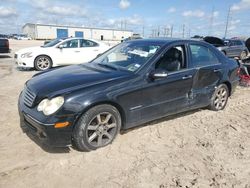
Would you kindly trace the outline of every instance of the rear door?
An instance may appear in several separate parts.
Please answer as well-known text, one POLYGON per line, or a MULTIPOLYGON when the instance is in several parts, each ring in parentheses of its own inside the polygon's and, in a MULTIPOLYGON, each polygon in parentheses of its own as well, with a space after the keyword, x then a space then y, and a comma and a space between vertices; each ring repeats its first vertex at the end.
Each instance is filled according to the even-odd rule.
POLYGON ((99 44, 95 42, 90 40, 80 39, 80 49, 79 47, 80 54, 79 58, 79 63, 85 63, 90 61, 94 59, 98 54, 103 53, 100 51, 100 47, 99 44))
POLYGON ((211 97, 216 87, 222 78, 223 74, 222 73, 222 65, 219 61, 215 52, 214 49, 211 48, 205 45, 196 43, 190 43, 189 45, 189 49, 191 60, 191 66, 195 71, 192 88, 190 95, 190 107, 194 108, 201 107, 208 105, 210 102, 211 97))
POLYGON ((229 55, 233 57, 238 56, 240 48, 240 46, 238 46, 236 41, 232 40, 230 43, 230 46, 228 50, 229 51, 228 54, 229 55))
POLYGON ((77 39, 72 39, 64 42, 59 45, 61 48, 58 47, 54 49, 55 51, 56 52, 52 54, 52 59, 57 63, 55 64, 62 65, 66 65, 75 64, 79 63, 80 54, 79 45, 79 40, 77 39))

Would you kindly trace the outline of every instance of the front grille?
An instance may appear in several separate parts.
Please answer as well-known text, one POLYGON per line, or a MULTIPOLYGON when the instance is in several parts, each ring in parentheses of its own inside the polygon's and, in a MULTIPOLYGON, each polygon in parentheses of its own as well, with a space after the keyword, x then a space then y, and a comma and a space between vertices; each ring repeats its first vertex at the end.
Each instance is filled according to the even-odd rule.
POLYGON ((24 90, 23 93, 24 91, 23 96, 24 104, 29 107, 32 107, 36 97, 36 95, 32 92, 31 92, 26 86, 24 90))

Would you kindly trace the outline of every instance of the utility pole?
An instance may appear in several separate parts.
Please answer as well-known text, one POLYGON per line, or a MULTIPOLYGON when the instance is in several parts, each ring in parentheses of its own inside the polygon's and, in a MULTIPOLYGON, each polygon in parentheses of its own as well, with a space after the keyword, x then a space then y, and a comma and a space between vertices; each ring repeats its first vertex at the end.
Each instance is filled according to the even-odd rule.
POLYGON ((125 18, 124 23, 124 30, 128 29, 127 28, 127 20, 125 18))
POLYGON ((157 36, 159 37, 160 35, 160 26, 158 26, 157 36))
POLYGON ((183 24, 183 26, 182 31, 183 29, 182 34, 182 38, 186 37, 185 36, 185 24, 183 24))
POLYGON ((188 34, 188 38, 190 38, 191 34, 191 29, 189 27, 188 34))
POLYGON ((171 27, 171 39, 173 36, 173 24, 171 27))
POLYGON ((166 37, 167 33, 167 28, 165 26, 164 31, 164 37, 166 37))
POLYGON ((142 31, 142 37, 144 37, 144 26, 143 24, 142 31))
POLYGON ((231 13, 231 7, 229 7, 228 14, 227 13, 227 18, 226 25, 224 38, 228 37, 227 36, 228 28, 230 15, 231 13))
POLYGON ((212 13, 210 21, 209 33, 207 34, 212 35, 213 29, 214 13, 214 5, 212 8, 212 13))
POLYGON ((154 29, 152 29, 152 39, 154 36, 154 29))

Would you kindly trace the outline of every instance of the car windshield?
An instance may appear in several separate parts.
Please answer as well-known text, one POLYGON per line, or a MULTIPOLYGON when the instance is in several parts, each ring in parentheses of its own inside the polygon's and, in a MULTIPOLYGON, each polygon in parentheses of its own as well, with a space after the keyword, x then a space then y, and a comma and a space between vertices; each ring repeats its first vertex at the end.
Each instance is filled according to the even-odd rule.
POLYGON ((46 47, 44 48, 49 47, 50 47, 54 46, 60 42, 64 40, 61 39, 55 39, 42 46, 42 47, 46 47))
POLYGON ((90 63, 95 63, 99 65, 117 69, 122 69, 127 70, 133 72, 137 70, 141 67, 160 49, 162 45, 161 43, 151 42, 144 42, 142 41, 138 42, 134 41, 135 42, 128 42, 122 43, 119 45, 108 51, 90 63))

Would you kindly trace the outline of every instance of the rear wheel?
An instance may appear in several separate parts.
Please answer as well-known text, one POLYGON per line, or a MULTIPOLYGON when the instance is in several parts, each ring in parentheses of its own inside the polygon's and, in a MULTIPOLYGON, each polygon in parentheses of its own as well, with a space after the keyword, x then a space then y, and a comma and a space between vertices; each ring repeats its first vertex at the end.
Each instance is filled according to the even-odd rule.
POLYGON ((247 52, 246 51, 242 51, 240 55, 240 59, 242 60, 246 59, 247 55, 247 52))
POLYGON ((43 55, 39 56, 35 59, 34 65, 36 70, 43 71, 51 68, 52 66, 52 61, 50 57, 43 55))
POLYGON ((218 86, 215 91, 211 99, 211 102, 209 106, 209 109, 216 111, 223 110, 225 107, 227 103, 229 95, 229 91, 227 85, 223 84, 222 84, 218 86))
POLYGON ((108 105, 104 104, 106 105, 99 105, 94 107, 89 110, 84 114, 82 116, 79 120, 73 132, 73 143, 76 148, 81 151, 88 151, 97 149, 101 147, 103 147, 111 143, 119 132, 120 131, 121 123, 121 119, 120 115, 118 111, 114 106, 108 105))

